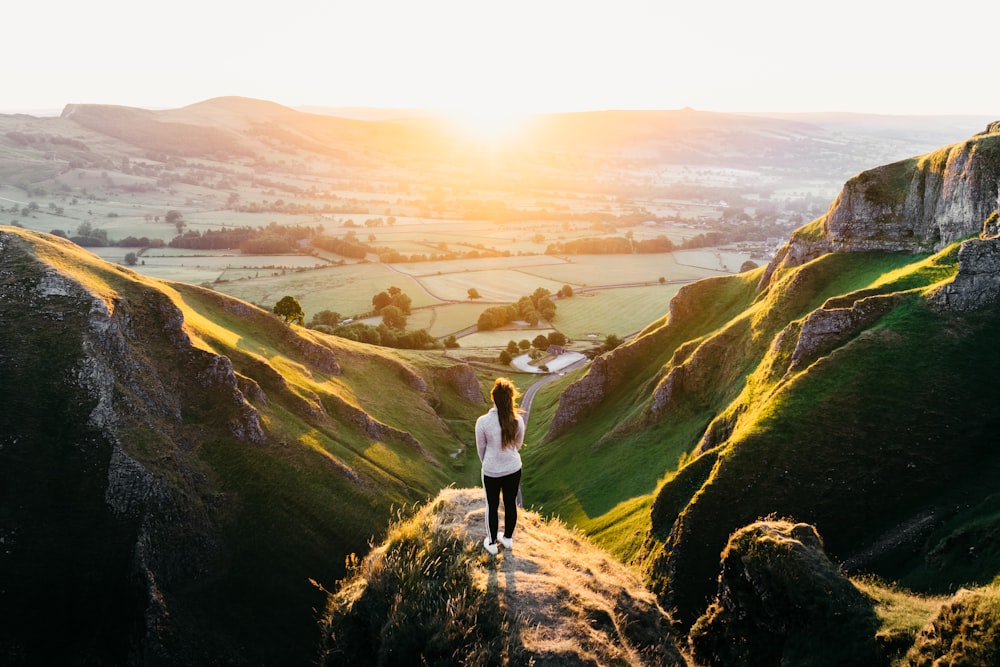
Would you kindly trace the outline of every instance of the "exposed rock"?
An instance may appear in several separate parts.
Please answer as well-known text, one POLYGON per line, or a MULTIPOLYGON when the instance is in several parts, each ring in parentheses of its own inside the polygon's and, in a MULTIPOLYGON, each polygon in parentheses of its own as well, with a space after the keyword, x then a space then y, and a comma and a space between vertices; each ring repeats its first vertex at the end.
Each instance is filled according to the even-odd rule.
POLYGON ((940 288, 933 296, 931 302, 941 308, 952 311, 970 311, 995 304, 1000 296, 1000 239, 973 239, 962 244, 958 253, 959 269, 954 279, 940 288))
POLYGON ((311 366, 327 374, 335 376, 342 374, 340 365, 331 349, 309 339, 295 331, 290 330, 285 342, 300 352, 307 363, 311 366))
POLYGON ((965 237, 980 233, 985 222, 997 212, 1000 186, 1000 122, 990 124, 986 131, 970 139, 927 155, 871 169, 855 176, 846 183, 827 214, 817 222, 799 231, 774 258, 765 273, 762 285, 766 285, 778 266, 798 266, 826 252, 833 251, 850 252, 883 251, 912 253, 938 250, 965 237))
MULTIPOLYGON (((585 415, 592 411, 607 395, 615 390, 627 377, 629 364, 643 359, 657 344, 647 337, 634 340, 594 359, 585 375, 565 389, 560 397, 559 406, 546 435, 546 439, 556 437, 574 425, 585 415)), ((671 309, 677 300, 676 295, 671 304, 671 309)))
POLYGON ((139 517, 145 509, 146 503, 156 479, 142 465, 126 454, 119 444, 113 449, 108 471, 108 484, 105 496, 107 504, 117 516, 139 517))
POLYGON ((801 326, 795 347, 792 353, 789 370, 793 372, 806 366, 814 360, 849 340, 893 309, 899 302, 897 295, 874 296, 860 299, 849 307, 821 308, 809 314, 801 326))
POLYGON ((717 599, 691 629, 690 638, 695 658, 704 665, 879 665, 885 663, 874 640, 878 622, 871 601, 840 573, 825 553, 822 541, 814 528, 808 524, 785 521, 761 521, 734 532, 723 552, 717 599))
POLYGON ((457 394, 472 404, 481 404, 485 402, 479 385, 478 378, 470 365, 466 364, 457 364, 438 370, 436 374, 454 389, 457 394))
POLYGON ((417 439, 408 432, 397 429, 374 418, 362 409, 332 395, 328 395, 327 400, 335 403, 334 409, 337 415, 346 420, 367 437, 374 441, 383 442, 390 439, 404 443, 417 451, 429 461, 437 465, 417 439))

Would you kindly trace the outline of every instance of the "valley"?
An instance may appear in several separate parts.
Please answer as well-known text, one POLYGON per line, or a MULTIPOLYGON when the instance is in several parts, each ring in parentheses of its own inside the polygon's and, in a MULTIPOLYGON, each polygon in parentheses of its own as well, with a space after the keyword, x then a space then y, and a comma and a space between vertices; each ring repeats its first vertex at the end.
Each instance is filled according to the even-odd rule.
POLYGON ((491 664, 586 664, 588 648, 626 664, 842 664, 911 665, 927 657, 999 656, 997 513, 994 397, 1000 365, 994 339, 1000 290, 998 202, 1000 126, 975 119, 898 120, 898 126, 857 118, 777 118, 681 111, 568 114, 533 118, 520 138, 501 145, 475 140, 425 115, 377 121, 304 113, 259 100, 222 98, 170 111, 70 104, 60 117, 0 116, 0 404, 0 613, 15 621, 0 629, 0 655, 14 664, 87 656, 92 662, 143 664, 336 664, 348 645, 364 656, 390 649, 491 664), (474 500, 480 472, 471 443, 475 418, 488 408, 484 391, 501 374, 531 393, 523 486, 531 533, 524 562, 484 556, 474 500), (342 335, 345 321, 377 329, 376 298, 408 297, 407 329, 427 332, 418 350, 374 345, 342 335), (554 553, 574 579, 561 622, 530 579, 554 553), (51 643, 51 602, 70 590, 75 623, 51 643), (551 333, 587 362, 543 370, 551 333), (964 617, 978 614, 985 631, 951 646, 935 628, 964 633, 964 617), (497 327, 479 326, 485 309, 519 303, 518 317, 497 327), (286 295, 303 307, 302 324, 285 322, 271 310, 286 295), (533 347, 539 358, 531 373, 502 357, 533 347), (477 632, 484 613, 497 618, 500 644, 477 632), (538 604, 504 617, 515 593, 538 604), (429 639, 415 624, 433 617, 442 630, 429 639), (603 569, 629 590, 597 586, 603 569), (555 314, 531 323, 528 316, 552 304, 555 314), (337 315, 331 325, 310 320, 325 310, 337 315))

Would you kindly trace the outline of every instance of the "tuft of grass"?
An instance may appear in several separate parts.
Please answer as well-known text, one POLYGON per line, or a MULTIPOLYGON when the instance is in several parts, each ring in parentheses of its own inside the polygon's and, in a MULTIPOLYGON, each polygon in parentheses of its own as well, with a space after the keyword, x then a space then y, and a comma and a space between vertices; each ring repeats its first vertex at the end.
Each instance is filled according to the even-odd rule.
POLYGON ((477 584, 473 569, 480 567, 481 547, 453 532, 436 529, 432 513, 425 513, 409 521, 399 521, 390 528, 386 543, 361 560, 354 557, 348 559, 348 576, 339 583, 338 591, 330 596, 324 623, 328 638, 324 661, 328 665, 358 664, 373 665, 421 664, 472 665, 523 664, 516 628, 496 597, 477 584))
POLYGON ((909 667, 934 667, 940 665, 1000 665, 1000 586, 990 586, 980 589, 959 591, 919 633, 913 645, 900 664, 909 667))
POLYGON ((914 643, 917 634, 931 620, 948 598, 944 596, 927 596, 912 592, 897 585, 886 583, 873 575, 851 578, 852 583, 873 601, 875 610, 879 623, 876 639, 885 654, 894 664, 898 662, 914 643))

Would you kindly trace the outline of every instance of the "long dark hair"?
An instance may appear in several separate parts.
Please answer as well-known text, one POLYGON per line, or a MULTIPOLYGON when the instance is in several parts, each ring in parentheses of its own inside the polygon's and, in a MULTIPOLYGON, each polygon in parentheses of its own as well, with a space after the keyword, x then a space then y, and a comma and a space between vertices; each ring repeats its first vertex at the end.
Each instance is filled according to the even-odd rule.
POLYGON ((512 381, 504 377, 497 378, 490 393, 496 407, 501 430, 501 440, 503 450, 515 443, 518 433, 518 423, 516 413, 516 399, 519 395, 512 381))

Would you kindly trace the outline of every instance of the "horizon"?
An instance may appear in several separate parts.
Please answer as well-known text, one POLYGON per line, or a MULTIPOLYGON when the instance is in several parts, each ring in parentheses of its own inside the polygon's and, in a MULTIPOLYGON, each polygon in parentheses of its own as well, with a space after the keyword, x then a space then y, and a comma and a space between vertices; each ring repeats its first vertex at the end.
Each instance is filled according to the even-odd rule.
POLYGON ((59 0, 54 22, 52 7, 23 2, 9 9, 9 25, 21 25, 0 43, 0 58, 19 65, 8 73, 0 108, 5 113, 54 112, 76 102, 171 110, 216 97, 236 96, 273 101, 292 108, 428 109, 486 122, 515 115, 612 110, 670 110, 686 108, 725 113, 845 113, 887 115, 1000 116, 1000 90, 982 84, 993 60, 988 40, 963 40, 960 64, 942 57, 913 58, 913 45, 939 43, 942 35, 959 34, 979 6, 970 0, 956 0, 945 13, 894 2, 874 5, 858 0, 845 0, 835 8, 806 10, 790 0, 775 0, 764 8, 733 2, 669 7, 643 0, 627 0, 613 5, 555 0, 539 6, 520 0, 497 7, 442 0, 417 5, 390 0, 342 5, 289 0, 278 19, 268 10, 225 1, 207 5, 181 0, 168 7, 141 10, 125 0, 99 0, 86 6, 59 0))

